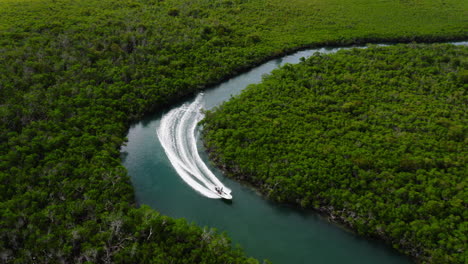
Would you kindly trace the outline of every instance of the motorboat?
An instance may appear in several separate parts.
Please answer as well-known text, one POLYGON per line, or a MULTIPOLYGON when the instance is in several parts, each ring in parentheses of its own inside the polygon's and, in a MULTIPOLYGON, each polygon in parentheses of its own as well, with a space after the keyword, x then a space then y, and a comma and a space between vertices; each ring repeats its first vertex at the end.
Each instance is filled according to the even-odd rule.
POLYGON ((225 199, 230 200, 232 199, 232 195, 230 194, 231 192, 230 190, 228 191, 219 186, 215 186, 214 189, 216 194, 220 196, 221 198, 225 199))

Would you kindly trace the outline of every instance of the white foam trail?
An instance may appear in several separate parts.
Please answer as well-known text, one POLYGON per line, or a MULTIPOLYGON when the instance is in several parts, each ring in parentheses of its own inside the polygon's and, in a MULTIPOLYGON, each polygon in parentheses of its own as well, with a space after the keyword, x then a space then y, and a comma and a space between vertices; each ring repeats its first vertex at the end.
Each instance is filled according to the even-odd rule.
POLYGON ((202 95, 197 96, 194 102, 189 105, 185 104, 180 107, 173 109, 162 117, 157 132, 158 137, 171 163, 179 175, 188 185, 201 194, 209 198, 217 199, 221 197, 216 193, 215 186, 222 187, 224 192, 228 195, 232 192, 220 182, 203 161, 198 152, 195 134, 197 123, 204 117, 200 111, 202 107, 201 101, 202 95))

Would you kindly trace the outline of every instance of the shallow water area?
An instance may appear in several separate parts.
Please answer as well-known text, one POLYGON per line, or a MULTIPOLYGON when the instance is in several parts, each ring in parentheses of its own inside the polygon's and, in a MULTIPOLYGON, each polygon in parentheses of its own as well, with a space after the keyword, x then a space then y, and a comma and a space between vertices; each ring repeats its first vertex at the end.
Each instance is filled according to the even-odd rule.
MULTIPOLYGON (((128 134, 128 144, 122 148, 124 165, 129 171, 135 190, 136 199, 139 204, 146 204, 166 215, 176 218, 184 218, 201 226, 213 227, 228 234, 232 239, 234 244, 240 244, 247 254, 261 260, 266 258, 275 263, 390 263, 412 263, 409 259, 382 243, 362 238, 324 219, 318 213, 278 205, 264 199, 251 189, 223 176, 221 172, 209 164, 206 154, 198 137, 196 142, 201 158, 219 180, 232 191, 233 198, 232 202, 216 199, 209 199, 193 189, 178 175, 160 142, 156 132, 161 123, 161 117, 180 104, 167 109, 132 126, 128 134)), ((204 92, 200 99, 204 109, 210 109, 237 94, 249 84, 260 82, 263 75, 286 63, 298 63, 301 57, 308 57, 316 52, 327 53, 336 52, 339 48, 333 49, 317 49, 298 52, 292 55, 270 61, 204 92)), ((191 103, 196 98, 192 98, 185 103, 191 103)))

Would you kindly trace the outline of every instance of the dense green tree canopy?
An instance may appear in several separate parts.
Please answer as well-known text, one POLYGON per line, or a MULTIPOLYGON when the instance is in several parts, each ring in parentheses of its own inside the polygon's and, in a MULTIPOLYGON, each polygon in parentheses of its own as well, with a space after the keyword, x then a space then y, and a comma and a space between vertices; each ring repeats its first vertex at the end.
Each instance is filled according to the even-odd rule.
POLYGON ((232 251, 224 236, 209 236, 200 229, 180 221, 161 216, 147 208, 136 209, 131 185, 125 169, 121 164, 119 148, 124 142, 128 125, 142 116, 268 58, 305 46, 321 44, 346 44, 375 40, 442 40, 466 37, 465 24, 466 1, 448 0, 438 3, 431 1, 399 1, 379 2, 363 0, 302 1, 260 0, 187 1, 183 0, 0 0, 0 256, 2 262, 13 263, 95 262, 124 261, 164 263, 173 262, 239 263, 251 261, 236 250, 232 251))
POLYGON ((422 260, 437 263, 462 263, 466 260, 467 224, 467 196, 468 118, 467 69, 468 47, 448 45, 421 45, 412 44, 387 47, 372 46, 366 49, 352 49, 332 55, 315 55, 297 65, 287 65, 265 77, 261 84, 251 86, 212 112, 208 112, 203 122, 205 141, 213 159, 235 177, 252 183, 268 196, 276 201, 297 204, 306 208, 314 208, 325 212, 338 221, 344 222, 361 234, 383 238, 400 250, 422 260))

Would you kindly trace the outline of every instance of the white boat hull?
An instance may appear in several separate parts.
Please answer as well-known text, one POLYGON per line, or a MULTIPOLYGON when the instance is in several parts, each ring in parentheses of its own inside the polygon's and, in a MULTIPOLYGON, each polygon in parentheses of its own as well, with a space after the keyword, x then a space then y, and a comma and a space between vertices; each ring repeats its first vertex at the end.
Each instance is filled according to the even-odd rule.
POLYGON ((215 188, 213 188, 213 192, 221 198, 223 199, 230 200, 233 198, 231 194, 231 190, 227 189, 228 190, 223 189, 221 192, 215 188))

